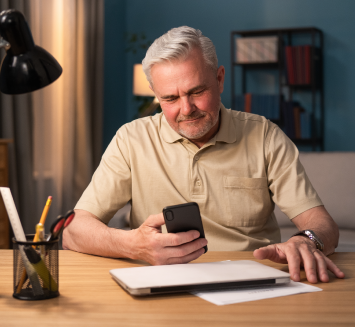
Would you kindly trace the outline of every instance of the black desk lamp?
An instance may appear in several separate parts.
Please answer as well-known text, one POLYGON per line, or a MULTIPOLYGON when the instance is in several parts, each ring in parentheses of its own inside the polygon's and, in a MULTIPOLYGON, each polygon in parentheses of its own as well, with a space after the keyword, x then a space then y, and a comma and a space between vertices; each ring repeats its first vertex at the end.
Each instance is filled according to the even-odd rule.
POLYGON ((0 47, 4 47, 7 53, 1 65, 0 78, 0 91, 6 94, 20 94, 34 91, 44 87, 55 81, 62 74, 62 68, 53 56, 41 47, 35 45, 28 25, 22 13, 15 10, 11 9, 1 12, 0 17, 0 47))

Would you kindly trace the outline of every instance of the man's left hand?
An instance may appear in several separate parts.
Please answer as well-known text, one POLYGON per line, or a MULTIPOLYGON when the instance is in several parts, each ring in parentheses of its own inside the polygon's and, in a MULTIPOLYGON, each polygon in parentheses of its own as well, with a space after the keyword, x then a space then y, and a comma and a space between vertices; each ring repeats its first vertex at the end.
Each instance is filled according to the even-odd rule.
POLYGON ((288 263, 291 279, 297 282, 300 281, 300 267, 303 265, 306 275, 308 281, 312 283, 317 283, 318 279, 322 282, 328 282, 329 280, 328 270, 332 272, 337 278, 344 278, 344 273, 328 258, 320 251, 316 249, 315 243, 303 236, 294 236, 284 243, 280 243, 271 245, 255 250, 253 254, 255 258, 260 260, 264 259, 268 259, 275 262, 284 264, 288 263))

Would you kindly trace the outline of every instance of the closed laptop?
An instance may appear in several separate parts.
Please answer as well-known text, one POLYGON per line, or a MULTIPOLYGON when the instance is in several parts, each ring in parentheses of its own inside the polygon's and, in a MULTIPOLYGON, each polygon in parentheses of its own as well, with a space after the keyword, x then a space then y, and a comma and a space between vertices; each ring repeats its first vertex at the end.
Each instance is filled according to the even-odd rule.
POLYGON ((227 261, 204 263, 195 263, 172 265, 151 266, 115 269, 110 270, 110 274, 119 285, 128 292, 133 295, 149 295, 176 292, 202 291, 218 289, 229 289, 243 287, 248 287, 270 285, 280 285, 290 282, 290 274, 254 261, 243 260, 237 261, 227 261))

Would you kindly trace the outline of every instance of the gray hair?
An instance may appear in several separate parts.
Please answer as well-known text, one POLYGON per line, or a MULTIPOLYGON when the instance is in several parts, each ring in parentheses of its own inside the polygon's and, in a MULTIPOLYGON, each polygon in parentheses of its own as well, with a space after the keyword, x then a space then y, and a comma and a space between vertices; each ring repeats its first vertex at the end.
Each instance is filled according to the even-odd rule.
POLYGON ((187 26, 183 26, 172 29, 154 41, 147 51, 146 55, 142 62, 144 72, 148 81, 152 85, 151 75, 150 72, 153 65, 165 61, 182 60, 187 57, 192 49, 197 48, 201 49, 205 62, 209 66, 215 71, 217 72, 218 66, 218 61, 214 45, 210 39, 205 36, 203 36, 201 31, 187 26))

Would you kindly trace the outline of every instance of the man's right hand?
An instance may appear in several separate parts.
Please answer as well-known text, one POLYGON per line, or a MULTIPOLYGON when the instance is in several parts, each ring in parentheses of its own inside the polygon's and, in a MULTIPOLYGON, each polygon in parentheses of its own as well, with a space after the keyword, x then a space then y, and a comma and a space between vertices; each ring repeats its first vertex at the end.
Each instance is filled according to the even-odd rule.
POLYGON ((207 239, 199 239, 199 231, 191 231, 173 234, 174 233, 163 234, 160 227, 165 224, 163 214, 151 215, 147 219, 139 228, 128 231, 112 228, 110 228, 94 215, 84 210, 75 210, 75 219, 64 229, 63 236, 63 248, 73 250, 79 252, 114 258, 127 258, 143 260, 148 262, 153 265, 174 264, 186 263, 196 259, 204 253, 204 248, 207 244, 207 239))
POLYGON ((131 235, 131 259, 140 259, 148 262, 153 265, 179 264, 189 262, 196 259, 200 256, 205 253, 204 246, 207 246, 207 240, 203 238, 199 238, 199 232, 194 230, 186 232, 161 234, 161 226, 165 224, 163 214, 150 215, 145 222, 137 229, 130 231, 131 235))

